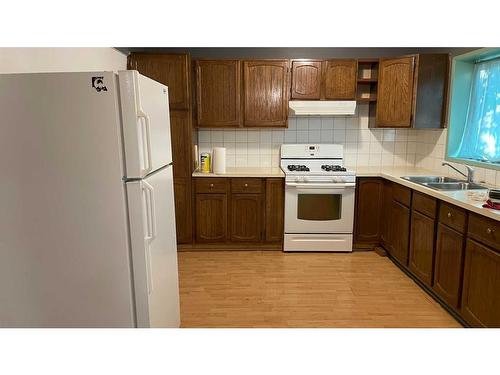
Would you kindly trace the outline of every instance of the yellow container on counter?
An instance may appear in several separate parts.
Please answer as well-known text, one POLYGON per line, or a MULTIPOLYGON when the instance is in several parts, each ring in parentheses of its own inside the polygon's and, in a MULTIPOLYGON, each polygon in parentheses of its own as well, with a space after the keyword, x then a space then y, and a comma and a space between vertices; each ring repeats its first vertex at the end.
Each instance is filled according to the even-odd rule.
POLYGON ((211 169, 211 157, 210 153, 201 153, 200 156, 200 172, 205 173, 210 173, 211 169))

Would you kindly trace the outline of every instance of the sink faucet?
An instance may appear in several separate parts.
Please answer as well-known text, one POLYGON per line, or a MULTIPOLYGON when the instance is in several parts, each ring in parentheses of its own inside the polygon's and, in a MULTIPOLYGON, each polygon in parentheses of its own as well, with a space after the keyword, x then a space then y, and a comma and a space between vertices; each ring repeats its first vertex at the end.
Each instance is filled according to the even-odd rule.
POLYGON ((474 182, 473 181, 474 175, 474 169, 471 167, 467 165, 463 165, 466 167, 467 171, 467 175, 465 174, 449 163, 448 162, 444 162, 443 161, 442 166, 448 166, 465 177, 467 178, 467 182, 470 183, 474 182))

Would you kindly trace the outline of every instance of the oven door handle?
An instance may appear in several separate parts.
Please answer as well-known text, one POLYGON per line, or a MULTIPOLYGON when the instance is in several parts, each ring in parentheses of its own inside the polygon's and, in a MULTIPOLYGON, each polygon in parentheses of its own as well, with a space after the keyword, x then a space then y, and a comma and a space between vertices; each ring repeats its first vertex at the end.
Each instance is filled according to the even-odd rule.
POLYGON ((300 189, 309 188, 321 188, 336 189, 355 188, 355 183, 298 183, 286 182, 285 185, 288 186, 295 187, 300 189))

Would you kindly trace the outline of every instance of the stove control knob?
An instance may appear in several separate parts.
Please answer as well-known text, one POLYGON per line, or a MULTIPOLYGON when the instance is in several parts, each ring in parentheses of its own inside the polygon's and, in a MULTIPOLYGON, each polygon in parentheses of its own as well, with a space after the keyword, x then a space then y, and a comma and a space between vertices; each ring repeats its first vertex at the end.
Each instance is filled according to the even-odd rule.
POLYGON ((301 183, 301 178, 300 177, 296 177, 295 180, 295 182, 299 183, 300 181, 301 183))
POLYGON ((303 180, 304 182, 308 182, 309 179, 306 177, 304 177, 303 180))

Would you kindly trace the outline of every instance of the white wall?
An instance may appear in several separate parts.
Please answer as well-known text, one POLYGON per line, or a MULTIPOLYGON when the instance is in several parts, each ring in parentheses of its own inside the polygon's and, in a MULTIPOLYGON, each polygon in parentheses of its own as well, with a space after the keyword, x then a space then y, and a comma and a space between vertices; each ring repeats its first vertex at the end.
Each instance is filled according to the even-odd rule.
POLYGON ((127 56, 114 48, 0 48, 0 73, 52 72, 75 71, 99 71, 122 70, 126 69, 127 56))

